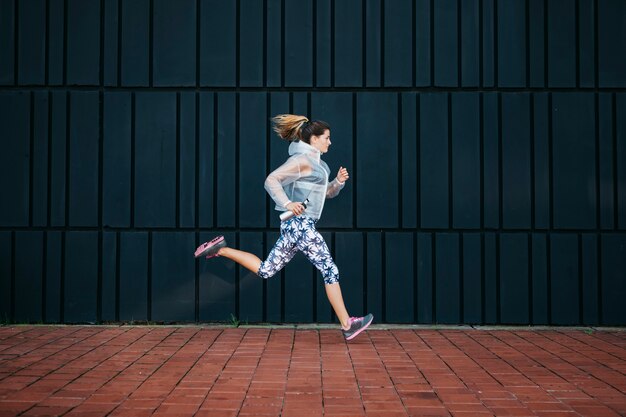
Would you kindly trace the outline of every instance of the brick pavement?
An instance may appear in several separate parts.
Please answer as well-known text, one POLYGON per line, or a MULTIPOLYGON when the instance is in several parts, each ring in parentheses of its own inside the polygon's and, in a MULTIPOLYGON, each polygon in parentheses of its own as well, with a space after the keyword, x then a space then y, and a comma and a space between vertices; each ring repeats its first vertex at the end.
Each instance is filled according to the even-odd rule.
POLYGON ((604 417, 626 415, 626 330, 586 332, 574 329, 530 330, 381 329, 368 331, 347 344, 338 330, 279 328, 225 328, 201 326, 161 327, 105 326, 2 326, 0 330, 0 416, 138 416, 314 416, 485 416, 604 417))

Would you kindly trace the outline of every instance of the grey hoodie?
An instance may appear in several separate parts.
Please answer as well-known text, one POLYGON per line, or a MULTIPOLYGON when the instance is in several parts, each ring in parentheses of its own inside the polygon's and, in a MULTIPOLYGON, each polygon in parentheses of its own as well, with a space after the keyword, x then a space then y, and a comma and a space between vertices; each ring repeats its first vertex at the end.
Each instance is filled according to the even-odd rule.
POLYGON ((329 183, 330 169, 326 163, 321 160, 321 152, 312 146, 302 141, 290 143, 289 150, 289 157, 286 162, 271 173, 265 181, 265 189, 276 203, 276 211, 287 211, 286 206, 292 202, 301 202, 308 198, 309 202, 305 214, 317 221, 321 216, 326 198, 334 198, 346 184, 339 182, 336 178, 329 183))

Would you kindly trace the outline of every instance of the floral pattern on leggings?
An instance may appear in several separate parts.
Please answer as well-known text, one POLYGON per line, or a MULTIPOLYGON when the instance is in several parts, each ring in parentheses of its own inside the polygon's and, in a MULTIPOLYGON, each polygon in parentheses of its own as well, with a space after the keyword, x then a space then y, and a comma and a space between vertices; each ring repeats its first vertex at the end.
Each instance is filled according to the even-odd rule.
POLYGON ((280 223, 281 235, 270 252, 266 260, 262 262, 257 273, 259 276, 266 279, 274 275, 284 267, 293 257, 300 250, 321 273, 324 279, 324 284, 332 284, 338 282, 339 278, 339 274, 338 269, 331 256, 328 248, 322 236, 315 228, 315 221, 307 216, 296 216, 287 221, 280 223))

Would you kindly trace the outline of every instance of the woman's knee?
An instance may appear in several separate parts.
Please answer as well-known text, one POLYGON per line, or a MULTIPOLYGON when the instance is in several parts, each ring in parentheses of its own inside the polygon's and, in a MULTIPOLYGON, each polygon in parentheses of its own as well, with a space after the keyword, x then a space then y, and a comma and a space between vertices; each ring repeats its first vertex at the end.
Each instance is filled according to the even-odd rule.
POLYGON ((262 262, 257 273, 258 276, 264 279, 268 279, 276 274, 277 270, 274 268, 269 267, 266 262, 262 262))

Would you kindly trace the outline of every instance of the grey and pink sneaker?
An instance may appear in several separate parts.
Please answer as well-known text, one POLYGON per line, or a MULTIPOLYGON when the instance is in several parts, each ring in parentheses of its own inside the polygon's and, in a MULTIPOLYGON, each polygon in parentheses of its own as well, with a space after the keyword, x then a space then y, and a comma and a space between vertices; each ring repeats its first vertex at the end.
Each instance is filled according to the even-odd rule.
POLYGON ((342 328, 342 331, 346 340, 350 340, 354 338, 368 327, 372 323, 373 319, 373 314, 368 314, 363 317, 352 317, 349 319, 350 329, 346 330, 342 328))
POLYGON ((210 241, 204 243, 197 248, 195 252, 195 258, 199 258, 205 255, 207 259, 219 256, 218 253, 219 249, 228 246, 224 237, 220 235, 216 237, 210 241))

